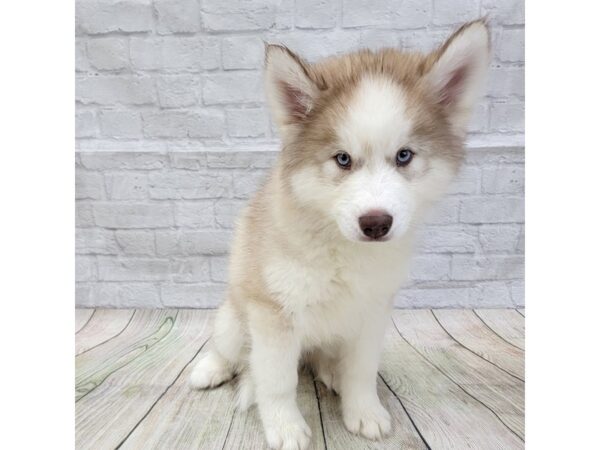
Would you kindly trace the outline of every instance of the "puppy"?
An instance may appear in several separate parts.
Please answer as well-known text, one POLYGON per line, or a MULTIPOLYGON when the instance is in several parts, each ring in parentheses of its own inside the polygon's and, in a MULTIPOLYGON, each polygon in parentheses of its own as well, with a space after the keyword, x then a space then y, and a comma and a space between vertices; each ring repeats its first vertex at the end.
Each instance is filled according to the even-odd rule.
POLYGON ((307 448, 312 434, 295 402, 300 359, 308 361, 318 379, 340 394, 343 422, 350 432, 378 440, 391 431, 391 418, 377 396, 376 382, 381 346, 395 293, 405 279, 415 228, 433 201, 439 199, 457 172, 464 153, 463 145, 470 114, 483 83, 489 59, 489 30, 481 19, 461 26, 440 48, 427 55, 386 49, 375 52, 361 51, 309 64, 284 46, 266 46, 266 91, 272 115, 281 132, 282 148, 269 178, 239 218, 231 253, 228 296, 217 312, 211 347, 191 373, 191 386, 201 389, 214 387, 239 375, 239 402, 245 408, 256 402, 268 445, 272 448, 307 448))

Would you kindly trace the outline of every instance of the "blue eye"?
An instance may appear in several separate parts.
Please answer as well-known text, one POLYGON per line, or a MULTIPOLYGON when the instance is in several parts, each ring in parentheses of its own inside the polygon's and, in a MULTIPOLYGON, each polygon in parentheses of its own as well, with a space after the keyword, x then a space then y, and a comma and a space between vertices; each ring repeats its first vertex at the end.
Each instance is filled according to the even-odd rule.
POLYGON ((403 147, 397 152, 396 157, 396 162, 397 166, 402 167, 407 166, 411 161, 414 155, 414 152, 410 149, 406 147, 403 147))
POLYGON ((351 168, 351 164, 352 162, 351 158, 349 154, 345 152, 340 152, 335 155, 335 158, 336 162, 340 168, 347 170, 351 168))

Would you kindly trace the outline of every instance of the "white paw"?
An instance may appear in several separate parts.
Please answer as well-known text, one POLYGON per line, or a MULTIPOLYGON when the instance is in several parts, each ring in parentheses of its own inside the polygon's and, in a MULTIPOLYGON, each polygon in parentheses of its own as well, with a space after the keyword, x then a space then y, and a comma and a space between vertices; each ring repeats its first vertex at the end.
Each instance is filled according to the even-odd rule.
POLYGON ((343 407, 343 420, 346 427, 352 434, 359 434, 366 438, 374 440, 379 440, 388 434, 391 430, 391 418, 386 409, 382 406, 378 400, 363 404, 358 403, 352 406, 347 406, 343 407))
POLYGON ((196 389, 202 389, 211 388, 219 385, 226 381, 230 380, 233 376, 233 372, 226 361, 218 354, 210 350, 203 358, 198 361, 191 374, 190 379, 191 386, 196 389))
POLYGON ((266 438, 269 448, 279 450, 302 450, 307 449, 310 442, 311 435, 311 431, 301 414, 298 412, 297 417, 292 420, 286 420, 282 417, 278 420, 270 421, 264 424, 266 438))

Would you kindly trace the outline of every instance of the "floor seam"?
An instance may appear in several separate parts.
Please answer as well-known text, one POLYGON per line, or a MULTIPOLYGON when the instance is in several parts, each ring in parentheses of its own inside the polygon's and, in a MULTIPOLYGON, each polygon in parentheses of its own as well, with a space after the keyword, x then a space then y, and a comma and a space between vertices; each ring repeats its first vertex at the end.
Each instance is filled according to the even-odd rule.
POLYGON ((464 348, 473 354, 485 361, 501 370, 510 376, 524 383, 525 380, 486 358, 471 349, 465 345, 457 339, 450 333, 448 331, 441 323, 433 311, 434 310, 429 310, 432 314, 436 321, 449 337, 460 346, 464 348))
POLYGON ((315 378, 312 376, 313 380, 313 384, 315 391, 317 402, 321 427, 325 450, 327 450, 328 449, 327 442, 323 420, 321 405, 319 392, 315 378))
POLYGON ((92 313, 85 323, 84 322, 83 326, 76 331, 75 334, 76 335, 84 329, 88 324, 90 322, 96 311, 96 309, 95 308, 92 312, 92 313))
POLYGON ((386 381, 382 374, 378 372, 378 374, 385 386, 389 389, 400 404, 402 408, 407 416, 413 427, 428 450, 431 450, 431 448, 427 441, 419 429, 400 398, 396 393, 389 385, 386 381))
POLYGON ((509 345, 519 350, 524 351, 524 349, 518 346, 507 340, 503 337, 495 330, 494 330, 473 308, 472 311, 477 318, 495 335, 500 339, 509 345))
POLYGON ((130 324, 137 310, 134 310, 126 325, 125 325, 123 329, 116 334, 105 340, 85 350, 80 352, 75 355, 76 357, 81 355, 108 342, 122 334, 128 327, 130 324))
POLYGON ((437 370, 452 383, 462 390, 466 395, 472 398, 483 406, 493 414, 506 428, 523 442, 525 441, 521 436, 500 418, 498 414, 489 406, 469 392, 462 387, 459 383, 454 380, 426 356, 422 353, 407 340, 399 330, 393 318, 392 317, 392 322, 396 330, 399 335, 408 345, 433 367, 437 370))
POLYGON ((207 338, 190 360, 189 362, 184 365, 184 366, 178 374, 174 379, 157 398, 143 416, 135 425, 118 445, 115 449, 119 449, 133 433, 137 428, 146 418, 157 404, 174 384, 175 384, 185 370, 194 360, 208 342, 209 338, 207 338))
MULTIPOLYGON (((123 368, 127 366, 142 356, 148 349, 141 354, 136 356, 132 359, 108 374, 102 381, 84 394, 80 397, 76 399, 76 403, 84 398, 96 389, 103 384, 106 379, 123 368)), ((154 347, 156 345, 165 339, 170 335, 167 334, 154 343, 150 348, 154 347)), ((175 325, 175 321, 179 313, 176 313, 173 325, 173 328, 175 325)), ((76 386, 76 393, 77 391, 77 384, 76 386)))

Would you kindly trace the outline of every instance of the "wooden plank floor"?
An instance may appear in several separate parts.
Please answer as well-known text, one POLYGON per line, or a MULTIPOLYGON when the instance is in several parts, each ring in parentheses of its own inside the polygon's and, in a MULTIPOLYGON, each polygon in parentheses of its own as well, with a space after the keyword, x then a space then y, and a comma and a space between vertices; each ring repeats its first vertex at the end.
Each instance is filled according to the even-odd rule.
MULTIPOLYGON (((301 374, 298 391, 299 406, 312 431, 311 449, 524 449, 524 310, 478 310, 395 310, 387 332, 378 382, 380 399, 393 417, 393 432, 381 442, 371 442, 348 433, 342 424, 338 397, 313 380, 309 373, 301 374)), ((189 373, 210 336, 214 310, 103 310, 76 310, 75 361, 76 449, 265 449, 263 434, 255 407, 248 412, 237 411, 234 405, 235 390, 231 383, 210 391, 192 391, 187 384, 189 373)))

